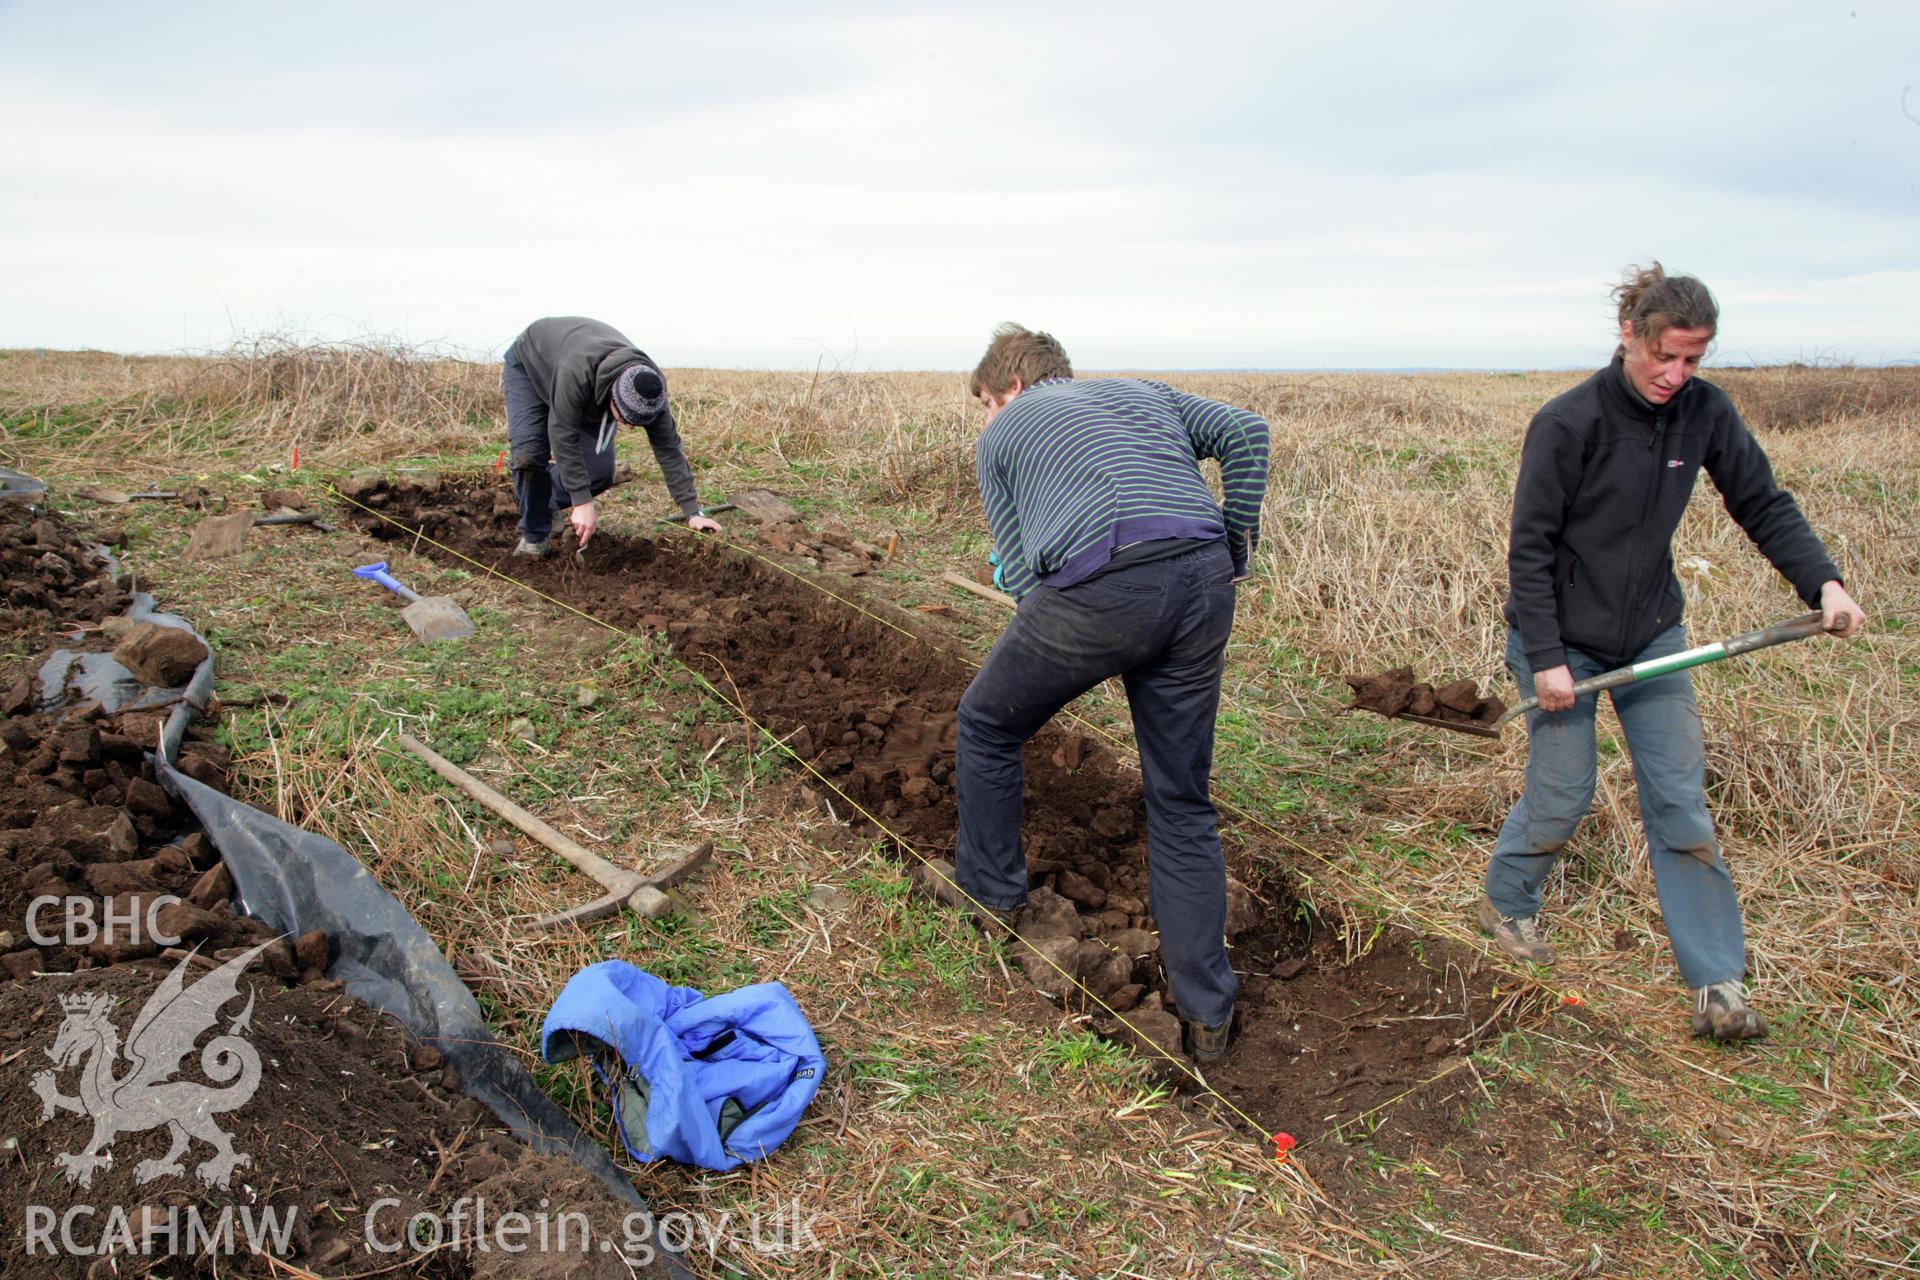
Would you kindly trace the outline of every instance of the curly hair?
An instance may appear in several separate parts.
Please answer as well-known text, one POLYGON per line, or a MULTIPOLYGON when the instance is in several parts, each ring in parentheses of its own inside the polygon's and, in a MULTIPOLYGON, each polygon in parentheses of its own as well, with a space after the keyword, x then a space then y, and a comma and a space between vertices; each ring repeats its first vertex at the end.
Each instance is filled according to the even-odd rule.
POLYGON ((1718 306, 1708 288, 1697 278, 1689 275, 1669 276, 1657 260, 1645 266, 1629 265, 1612 292, 1621 325, 1629 325, 1633 334, 1641 338, 1652 337, 1669 328, 1717 330, 1718 306))

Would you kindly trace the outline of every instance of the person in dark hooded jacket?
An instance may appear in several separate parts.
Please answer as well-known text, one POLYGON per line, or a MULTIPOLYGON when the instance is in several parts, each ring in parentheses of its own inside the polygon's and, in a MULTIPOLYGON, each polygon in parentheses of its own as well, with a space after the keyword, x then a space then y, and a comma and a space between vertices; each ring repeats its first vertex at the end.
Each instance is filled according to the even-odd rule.
MULTIPOLYGON (((1551 963, 1555 955, 1538 928, 1542 885, 1589 807, 1596 783, 1596 693, 1574 698, 1573 684, 1611 669, 1676 654, 1687 647, 1670 544, 1701 470, 1710 475, 1730 515, 1835 636, 1856 635, 1866 620, 1791 494, 1778 485, 1764 453, 1723 391, 1694 375, 1717 330, 1718 306, 1699 279, 1669 276, 1656 264, 1630 273, 1617 291, 1620 345, 1610 365, 1539 410, 1523 444, 1510 530, 1507 662, 1522 696, 1538 696, 1540 708, 1527 716, 1529 743, 1524 790, 1498 834, 1477 919, 1505 954, 1525 962, 1551 963)), ((1682 978, 1694 992, 1693 1033, 1725 1040, 1765 1036, 1767 1023, 1747 1002, 1743 924, 1705 800, 1702 730, 1687 670, 1616 688, 1611 695, 1631 755, 1660 908, 1682 978)))
POLYGON ((670 494, 692 529, 716 533, 721 526, 702 514, 692 475, 680 442, 661 369, 610 324, 582 317, 549 317, 534 321, 509 346, 502 361, 515 494, 520 513, 518 555, 545 556, 556 512, 571 507, 569 521, 584 547, 598 526, 595 498, 613 484, 615 436, 621 424, 644 429, 670 494))

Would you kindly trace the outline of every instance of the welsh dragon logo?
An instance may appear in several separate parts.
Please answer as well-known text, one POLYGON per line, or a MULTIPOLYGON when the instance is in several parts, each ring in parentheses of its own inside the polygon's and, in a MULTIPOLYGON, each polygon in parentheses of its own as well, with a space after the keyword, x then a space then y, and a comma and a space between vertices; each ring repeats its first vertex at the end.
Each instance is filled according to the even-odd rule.
POLYGON ((84 1150, 55 1157, 68 1179, 88 1188, 95 1169, 112 1164, 110 1146, 117 1135, 167 1126, 172 1144, 163 1158, 143 1161, 136 1168, 136 1183, 185 1172, 180 1159, 194 1137, 214 1148, 214 1155, 194 1168, 203 1183, 226 1187, 235 1168, 252 1163, 249 1156, 237 1152, 214 1118, 246 1105, 262 1079, 260 1055, 244 1037, 254 1005, 251 991, 245 1008, 201 1050, 200 1070, 214 1085, 173 1079, 203 1033, 218 1023, 221 1008, 238 995, 238 975, 270 942, 233 958, 189 987, 185 983, 186 958, 164 979, 135 1018, 123 1049, 117 1029, 108 1018, 113 998, 103 994, 71 994, 60 997, 66 1015, 49 1054, 56 1068, 37 1073, 31 1085, 42 1101, 44 1121, 61 1109, 92 1117, 95 1127, 84 1150), (56 1074, 79 1065, 78 1098, 60 1094, 56 1074), (124 1054, 128 1068, 116 1075, 124 1054))

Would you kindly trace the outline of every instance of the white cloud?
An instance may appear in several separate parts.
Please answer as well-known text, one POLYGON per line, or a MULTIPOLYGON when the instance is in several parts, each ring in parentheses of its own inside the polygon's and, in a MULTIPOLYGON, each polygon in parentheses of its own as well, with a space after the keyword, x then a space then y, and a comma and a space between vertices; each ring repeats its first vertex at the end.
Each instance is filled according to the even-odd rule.
POLYGON ((1920 27, 1904 10, 1809 13, 1783 6, 1693 11, 1630 4, 1578 19, 1530 8, 1191 6, 899 10, 890 6, 619 8, 346 6, 314 20, 277 7, 120 6, 83 23, 62 8, 0 8, 0 118, 27 123, 1 136, 0 344, 147 349, 220 345, 238 331, 290 326, 339 337, 374 331, 495 352, 534 315, 583 311, 614 321, 664 362, 811 365, 824 352, 859 365, 955 367, 972 361, 993 322, 1011 317, 1055 329, 1084 366, 1586 365, 1608 352, 1604 283, 1626 260, 1656 255, 1706 278, 1723 300, 1723 351, 1762 358, 1833 352, 1867 360, 1920 358, 1920 129, 1899 113, 1901 59, 1920 27))

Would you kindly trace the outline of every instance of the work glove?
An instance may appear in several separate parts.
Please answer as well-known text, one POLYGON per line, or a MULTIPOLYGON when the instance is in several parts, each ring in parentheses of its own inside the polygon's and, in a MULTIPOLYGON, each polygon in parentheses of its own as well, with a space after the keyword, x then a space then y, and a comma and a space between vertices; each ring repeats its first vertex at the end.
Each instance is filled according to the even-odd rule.
POLYGON ((1004 567, 995 550, 989 552, 988 561, 993 570, 992 575, 992 583, 995 589, 1005 590, 1003 579, 1004 567))

